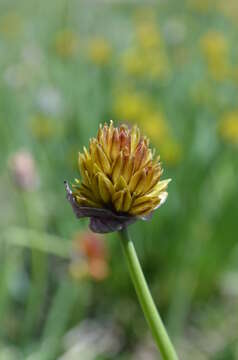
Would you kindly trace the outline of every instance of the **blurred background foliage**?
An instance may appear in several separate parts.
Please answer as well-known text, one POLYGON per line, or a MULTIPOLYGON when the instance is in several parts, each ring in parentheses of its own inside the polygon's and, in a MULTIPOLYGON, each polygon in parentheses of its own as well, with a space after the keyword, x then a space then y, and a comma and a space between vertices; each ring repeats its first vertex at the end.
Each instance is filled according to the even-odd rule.
POLYGON ((90 234, 87 229, 87 221, 77 221, 65 199, 63 182, 78 176, 77 153, 96 132, 99 123, 113 119, 117 122, 137 123, 160 154, 165 170, 165 177, 171 177, 168 202, 153 216, 152 222, 138 223, 130 227, 131 232, 153 294, 181 358, 185 360, 238 360, 238 253, 237 234, 238 192, 237 181, 238 159, 238 5, 237 0, 129 1, 94 1, 58 0, 52 1, 0 0, 0 169, 0 359, 7 360, 78 360, 152 360, 158 358, 131 284, 116 234, 100 237, 90 234))

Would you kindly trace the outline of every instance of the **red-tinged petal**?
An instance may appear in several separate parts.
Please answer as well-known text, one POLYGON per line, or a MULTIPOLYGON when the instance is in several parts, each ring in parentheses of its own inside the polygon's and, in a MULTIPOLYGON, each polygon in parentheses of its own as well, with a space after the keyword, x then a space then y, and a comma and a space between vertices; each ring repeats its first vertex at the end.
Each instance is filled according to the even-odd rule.
POLYGON ((130 180, 134 171, 134 157, 132 156, 125 155, 123 159, 124 160, 122 172, 122 175, 126 182, 127 183, 129 183, 130 180))
POLYGON ((110 180, 104 175, 100 173, 98 175, 98 186, 100 195, 104 203, 106 203, 110 202, 111 199, 114 192, 114 189, 112 184, 110 180))
POLYGON ((117 181, 114 186, 114 188, 116 192, 120 190, 126 189, 127 188, 127 184, 123 176, 121 175, 117 181))
POLYGON ((112 179, 114 184, 115 184, 120 176, 122 170, 123 162, 123 156, 122 151, 117 155, 119 156, 115 159, 112 170, 112 179))
POLYGON ((132 194, 135 190, 142 176, 142 170, 140 170, 136 172, 132 177, 129 184, 129 189, 132 194))
POLYGON ((114 161, 117 157, 119 153, 120 149, 120 143, 118 130, 116 127, 114 130, 112 141, 111 155, 111 159, 114 161))
POLYGON ((97 144, 96 148, 97 150, 97 157, 99 161, 100 165, 101 168, 104 173, 109 175, 111 172, 111 166, 109 161, 106 155, 101 146, 97 144))

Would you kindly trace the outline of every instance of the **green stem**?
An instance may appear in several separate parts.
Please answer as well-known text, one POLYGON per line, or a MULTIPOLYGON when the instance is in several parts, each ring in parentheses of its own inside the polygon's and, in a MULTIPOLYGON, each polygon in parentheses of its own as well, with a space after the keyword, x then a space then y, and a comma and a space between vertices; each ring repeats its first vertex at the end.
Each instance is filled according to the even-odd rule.
POLYGON ((178 360, 178 358, 171 342, 169 338, 163 323, 157 310, 153 300, 144 276, 132 241, 129 237, 127 230, 125 228, 119 232, 123 249, 127 262, 131 277, 139 300, 144 313, 146 319, 151 330, 152 334, 159 349, 164 360, 178 360))

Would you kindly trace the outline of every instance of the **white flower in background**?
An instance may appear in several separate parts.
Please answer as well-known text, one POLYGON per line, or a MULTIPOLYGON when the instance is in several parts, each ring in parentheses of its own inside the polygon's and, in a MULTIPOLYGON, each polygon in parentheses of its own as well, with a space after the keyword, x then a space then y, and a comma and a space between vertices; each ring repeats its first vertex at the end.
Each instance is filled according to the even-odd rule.
POLYGON ((20 60, 18 63, 8 65, 5 69, 3 73, 3 78, 5 82, 10 88, 17 89, 21 88, 26 85, 30 84, 34 78, 44 75, 45 67, 43 66, 44 62, 44 57, 41 49, 33 44, 28 44, 27 46, 23 47, 20 60))
POLYGON ((5 70, 3 74, 3 78, 6 84, 11 88, 18 89, 25 85, 25 84, 27 80, 27 73, 25 70, 24 66, 21 65, 23 64, 16 64, 12 65, 9 65, 5 70))
POLYGON ((158 355, 157 350, 154 344, 151 340, 150 337, 147 336, 143 341, 139 342, 136 346, 133 354, 131 360, 156 360, 158 359, 158 355))
POLYGON ((57 116, 61 114, 63 112, 64 108, 62 96, 60 92, 56 88, 49 86, 44 87, 40 88, 36 94, 36 105, 38 106, 39 110, 40 111, 48 115, 52 115, 57 116))
POLYGON ((27 66, 33 69, 40 68, 44 62, 44 55, 41 48, 37 46, 37 45, 33 43, 30 43, 23 47, 21 55, 23 63, 27 66))
POLYGON ((171 45, 177 45, 181 44, 185 40, 186 34, 186 29, 185 24, 181 21, 177 19, 173 18, 171 18, 167 20, 163 27, 163 31, 165 38, 166 42, 171 45))
POLYGON ((78 326, 70 330, 64 337, 63 341, 63 345, 66 350, 65 353, 57 360, 76 360, 80 359, 87 360, 93 360, 99 355, 106 354, 109 356, 114 356, 120 351, 122 344, 122 335, 120 329, 114 324, 110 322, 99 322, 87 320, 84 321, 78 326))

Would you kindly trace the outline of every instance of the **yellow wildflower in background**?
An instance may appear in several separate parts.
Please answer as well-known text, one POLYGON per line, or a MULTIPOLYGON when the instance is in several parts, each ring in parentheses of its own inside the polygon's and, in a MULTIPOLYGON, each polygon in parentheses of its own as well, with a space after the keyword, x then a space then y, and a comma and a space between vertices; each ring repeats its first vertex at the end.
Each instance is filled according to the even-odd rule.
POLYGON ((156 21, 155 10, 154 5, 153 5, 145 4, 147 5, 143 5, 136 7, 135 8, 134 16, 134 20, 137 24, 141 24, 142 22, 153 23, 156 21))
POLYGON ((220 0, 217 5, 217 9, 224 15, 233 21, 235 25, 237 25, 238 15, 238 4, 237 0, 232 0, 226 1, 220 0))
POLYGON ((154 111, 153 113, 149 114, 147 118, 141 124, 142 128, 145 133, 152 141, 155 146, 159 146, 169 135, 169 130, 167 124, 167 122, 164 115, 161 111, 159 112, 154 111))
POLYGON ((136 28, 136 39, 138 46, 145 50, 152 50, 152 49, 160 47, 162 45, 162 41, 160 33, 155 23, 147 22, 141 22, 136 28))
POLYGON ((13 38, 17 37, 22 29, 23 25, 23 20, 21 16, 16 12, 9 12, 4 15, 0 16, 0 35, 1 33, 3 34, 7 37, 9 38, 13 38))
POLYGON ((219 126, 219 132, 222 138, 226 141, 232 144, 237 145, 238 145, 238 110, 234 110, 236 111, 232 111, 225 114, 222 119, 219 126))
POLYGON ((154 111, 145 118, 140 124, 142 128, 146 135, 150 138, 152 142, 160 151, 161 155, 165 162, 172 166, 176 165, 180 161, 182 152, 181 147, 172 137, 170 131, 167 120, 164 113, 161 111, 154 111))
POLYGON ((55 123, 53 119, 49 117, 39 114, 34 116, 30 119, 29 123, 29 127, 34 138, 35 137, 37 140, 42 141, 46 140, 55 135, 55 123))
POLYGON ((162 78, 166 77, 169 73, 168 59, 164 52, 157 49, 152 49, 154 50, 146 52, 139 48, 133 48, 127 50, 122 56, 122 66, 125 71, 130 75, 136 76, 140 76, 154 79, 155 78, 162 78))
POLYGON ((79 47, 79 35, 70 29, 62 29, 56 34, 55 41, 54 45, 56 53, 61 57, 64 58, 69 58, 73 57, 77 54, 79 47))
POLYGON ((214 31, 210 31, 204 35, 201 40, 202 48, 205 54, 210 58, 222 56, 226 56, 228 47, 227 45, 227 41, 224 35, 224 34, 214 31))
POLYGON ((139 52, 138 50, 134 48, 130 48, 122 55, 121 62, 123 68, 128 74, 136 76, 142 75, 146 73, 147 69, 146 63, 144 60, 144 54, 139 52))
POLYGON ((173 138, 167 138, 161 145, 160 149, 161 155, 166 163, 167 164, 171 166, 174 166, 181 162, 182 154, 182 148, 180 144, 176 142, 173 138))
POLYGON ((89 57, 91 61, 97 65, 102 66, 107 64, 110 60, 112 52, 112 49, 110 45, 106 39, 102 37, 92 39, 89 43, 88 50, 89 57))
POLYGON ((154 22, 142 21, 136 25, 135 34, 135 39, 131 47, 125 50, 121 57, 121 63, 123 70, 130 75, 138 77, 142 77, 154 79, 167 77, 169 73, 169 63, 168 59, 163 42, 159 29, 154 22))
POLYGON ((214 31, 210 31, 204 35, 201 39, 200 43, 201 45, 201 49, 207 63, 209 72, 212 77, 216 80, 223 80, 229 76, 230 68, 228 52, 228 43, 225 37, 222 33, 214 31))
POLYGON ((216 5, 217 0, 187 0, 187 4, 189 8, 198 12, 205 13, 209 12, 210 10, 214 10, 215 5, 216 5))
POLYGON ((117 95, 115 98, 114 110, 116 117, 123 121, 125 118, 129 122, 133 124, 138 123, 142 129, 146 136, 148 136, 156 147, 160 147, 160 146, 167 138, 171 138, 170 131, 167 120, 165 114, 161 110, 157 110, 149 99, 143 94, 134 91, 128 92, 130 91, 117 95))
POLYGON ((174 140, 171 134, 168 122, 165 115, 162 110, 157 110, 149 100, 147 97, 142 94, 135 92, 129 92, 129 91, 115 97, 116 99, 114 109, 116 116, 123 121, 123 119, 127 119, 129 123, 133 124, 138 123, 145 135, 149 137, 155 147, 159 149, 163 154, 163 158, 172 166, 177 164, 180 160, 182 151, 181 150, 181 146, 174 140))
POLYGON ((166 79, 170 74, 170 70, 169 63, 167 55, 165 51, 161 49, 153 49, 155 50, 150 53, 148 53, 145 60, 146 60, 147 70, 148 68, 148 74, 150 78, 154 79, 158 78, 162 79, 166 79))
POLYGON ((116 115, 116 117, 122 120, 127 119, 127 121, 132 122, 137 122, 141 123, 141 122, 151 111, 151 105, 147 98, 142 95, 142 94, 135 92, 131 92, 127 91, 129 92, 125 92, 118 94, 115 98, 114 111, 116 115))

